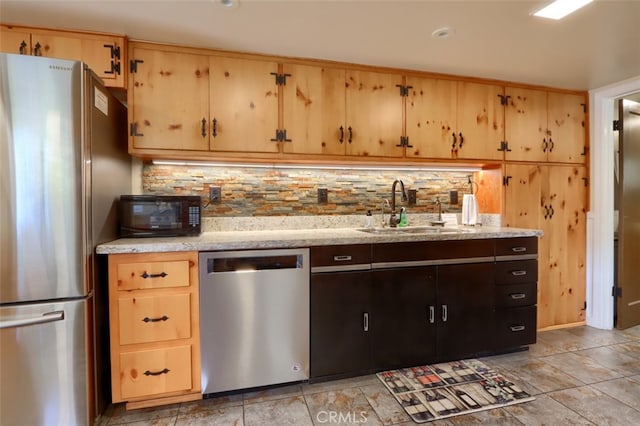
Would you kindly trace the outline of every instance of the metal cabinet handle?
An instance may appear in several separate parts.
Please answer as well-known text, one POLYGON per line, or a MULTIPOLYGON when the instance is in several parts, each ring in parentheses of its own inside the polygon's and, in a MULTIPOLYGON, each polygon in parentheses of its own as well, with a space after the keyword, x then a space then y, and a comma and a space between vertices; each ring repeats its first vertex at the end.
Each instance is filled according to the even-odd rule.
POLYGON ((26 50, 28 45, 27 45, 26 41, 23 40, 20 44, 19 47, 19 52, 21 55, 25 55, 27 53, 26 50))
POLYGON ((460 132, 459 135, 460 140, 458 145, 460 149, 461 148, 463 147, 464 139, 462 132, 460 132))
POLYGON ((550 149, 549 147, 549 152, 552 152, 554 148, 555 145, 552 139, 550 138, 549 137, 550 149))
POLYGON ((526 247, 513 247, 511 248, 512 252, 519 253, 525 252, 527 251, 526 247))
POLYGON ((344 141, 344 127, 342 126, 341 125, 339 129, 340 131, 340 136, 339 141, 341 145, 344 141))
POLYGON ((158 274, 149 274, 145 271, 144 273, 140 275, 143 279, 152 278, 163 278, 167 276, 168 274, 164 272, 162 272, 158 274))
POLYGON ((53 311, 51 312, 43 313, 43 314, 29 318, 25 318, 13 320, 0 321, 0 329, 11 328, 15 328, 25 326, 48 323, 51 322, 64 320, 64 311, 53 311))
POLYGON ((145 317, 145 318, 141 320, 146 323, 153 322, 167 321, 170 318, 165 315, 164 316, 157 318, 153 318, 145 317))
POLYGON ((452 140, 453 140, 452 145, 452 149, 453 151, 456 147, 457 142, 457 138, 455 133, 456 132, 452 133, 452 140))
POLYGON ((38 41, 34 47, 33 52, 34 57, 35 56, 42 56, 42 52, 41 51, 42 46, 38 41))
POLYGON ((429 308, 429 323, 432 324, 435 322, 435 307, 432 305, 430 305, 429 308))
POLYGON ((337 255, 333 257, 334 261, 350 261, 352 260, 352 256, 348 255, 337 255))
POLYGON ((543 152, 547 152, 548 147, 548 143, 546 138, 543 138, 543 152))
POLYGON ((445 322, 447 321, 448 315, 448 310, 447 305, 442 305, 442 321, 445 322))
POLYGON ((204 117, 201 121, 201 134, 204 139, 207 135, 206 126, 207 122, 205 118, 204 117))
POLYGON ((369 330, 369 314, 365 312, 363 316, 363 331, 368 332, 369 330))
POLYGON ((513 293, 509 295, 512 298, 510 299, 517 300, 524 299, 526 296, 526 294, 524 293, 513 293))
POLYGON ((349 135, 348 139, 348 143, 350 143, 351 145, 353 138, 353 130, 351 126, 349 126, 347 130, 348 130, 349 135))
POLYGON ((217 135, 217 119, 215 118, 213 118, 212 123, 212 136, 215 138, 217 135))
POLYGON ((171 371, 165 367, 163 370, 156 372, 152 372, 148 370, 146 370, 143 374, 147 376, 158 376, 164 374, 166 374, 171 371))
POLYGON ((514 276, 524 276, 528 273, 527 272, 526 270, 514 270, 516 271, 511 271, 511 274, 514 276))
POLYGON ((549 218, 551 219, 554 215, 555 212, 552 205, 549 205, 550 213, 549 218))
POLYGON ((510 330, 513 332, 518 332, 526 330, 524 325, 518 325, 516 326, 510 326, 510 330))

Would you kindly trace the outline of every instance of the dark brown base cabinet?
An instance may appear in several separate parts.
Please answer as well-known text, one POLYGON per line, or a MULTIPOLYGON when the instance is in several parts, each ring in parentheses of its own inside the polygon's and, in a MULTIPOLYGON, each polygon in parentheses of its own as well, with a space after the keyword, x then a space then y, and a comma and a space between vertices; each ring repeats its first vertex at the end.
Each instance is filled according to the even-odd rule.
POLYGON ((311 247, 311 379, 344 377, 384 370, 458 359, 518 348, 536 342, 536 320, 537 238, 524 239, 439 241, 408 243, 387 243, 372 245, 311 247))

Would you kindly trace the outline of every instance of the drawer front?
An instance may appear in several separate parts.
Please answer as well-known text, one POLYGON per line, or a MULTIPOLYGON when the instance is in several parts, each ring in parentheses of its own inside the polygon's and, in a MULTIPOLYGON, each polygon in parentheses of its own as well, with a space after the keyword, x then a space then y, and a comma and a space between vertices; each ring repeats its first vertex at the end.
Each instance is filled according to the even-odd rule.
POLYGON ((170 340, 191 337, 191 323, 190 294, 178 294, 176 295, 132 297, 122 297, 118 299, 119 315, 119 336, 121 345, 170 340))
POLYGON ((530 255, 538 253, 538 237, 517 237, 515 238, 508 238, 496 239, 496 256, 530 255))
POLYGON ((496 262, 496 284, 502 284, 520 283, 531 282, 537 282, 538 278, 538 260, 527 260, 523 261, 496 262))
POLYGON ((506 285, 500 285, 495 287, 496 295, 496 302, 495 300, 496 307, 502 308, 506 308, 526 306, 535 305, 537 301, 537 285, 534 281, 533 283, 512 284, 506 285))
POLYGON ((128 290, 158 288, 183 287, 188 287, 190 284, 189 274, 190 264, 189 260, 148 262, 128 263, 122 263, 117 266, 117 272, 118 290, 128 290))
POLYGON ((157 395, 170 392, 185 391, 192 389, 191 352, 192 348, 189 344, 184 346, 153 350, 120 353, 120 359, 121 395, 124 400, 137 397, 157 395))
POLYGON ((318 246, 310 248, 311 264, 312 267, 323 266, 343 266, 363 264, 369 264, 371 261, 371 245, 366 244, 360 245, 348 245, 326 246, 318 246))
POLYGON ((536 306, 507 309, 498 309, 496 312, 496 326, 495 343, 496 349, 501 350, 532 344, 536 342, 536 317, 537 313, 536 306))
POLYGON ((374 244, 372 251, 372 259, 373 263, 416 261, 455 259, 483 258, 490 258, 493 262, 494 252, 494 239, 480 239, 478 240, 454 240, 419 242, 409 242, 387 243, 374 244))

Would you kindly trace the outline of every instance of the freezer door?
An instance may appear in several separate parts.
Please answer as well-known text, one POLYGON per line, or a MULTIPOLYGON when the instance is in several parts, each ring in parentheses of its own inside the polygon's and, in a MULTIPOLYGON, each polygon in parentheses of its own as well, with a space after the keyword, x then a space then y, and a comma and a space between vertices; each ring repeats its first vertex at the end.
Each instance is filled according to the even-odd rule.
POLYGON ((0 135, 0 203, 3 207, 0 213, 0 304, 39 301, 61 298, 81 297, 89 293, 84 276, 87 208, 83 194, 84 165, 83 132, 83 64, 78 62, 10 54, 0 54, 0 110, 2 125, 0 135))
POLYGON ((0 416, 2 425, 89 425, 87 345, 87 299, 61 303, 28 305, 17 307, 0 307, 0 346, 2 350, 0 361, 0 416))

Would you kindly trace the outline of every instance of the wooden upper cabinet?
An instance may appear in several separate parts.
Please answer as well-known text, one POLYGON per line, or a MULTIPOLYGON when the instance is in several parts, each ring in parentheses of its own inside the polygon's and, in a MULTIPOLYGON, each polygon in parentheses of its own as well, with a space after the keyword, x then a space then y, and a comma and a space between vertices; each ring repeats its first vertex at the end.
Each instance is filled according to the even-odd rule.
POLYGON ((586 130, 586 99, 581 95, 564 94, 553 92, 548 92, 548 120, 549 138, 552 143, 553 148, 548 153, 548 160, 552 162, 583 163, 585 162, 586 147, 585 143, 586 139, 585 128, 586 130))
POLYGON ((65 31, 40 29, 2 25, 1 27, 0 48, 3 52, 24 54, 62 59, 76 60, 85 62, 104 82, 106 86, 115 87, 125 87, 125 81, 126 63, 124 59, 125 49, 125 37, 116 35, 65 31))
POLYGON ((406 133, 409 143, 406 154, 407 158, 451 158, 453 151, 453 134, 457 128, 456 116, 457 106, 457 81, 448 80, 412 77, 407 77, 408 95, 406 101, 406 133))
POLYGON ((283 153, 305 154, 344 155, 346 144, 345 115, 345 70, 333 68, 288 64, 284 63, 283 72, 287 77, 286 84, 282 87, 283 93, 283 126, 291 143, 283 143, 283 153))
POLYGON ((501 103, 501 96, 505 92, 502 86, 475 83, 460 81, 457 86, 457 126, 458 134, 456 151, 457 149, 457 158, 499 160, 503 159, 503 153, 499 150, 500 144, 504 139, 504 107, 501 103))
POLYGON ((0 25, 0 51, 7 53, 32 55, 31 46, 31 34, 29 30, 4 25, 0 25))
POLYGON ((406 132, 410 145, 407 149, 407 157, 484 159, 501 160, 503 156, 500 147, 500 142, 504 140, 504 108, 499 101, 504 89, 499 86, 449 80, 408 77, 406 82, 409 89, 406 108, 406 132))
POLYGON ((400 138, 403 134, 403 102, 398 85, 403 85, 403 79, 401 75, 384 73, 346 70, 346 123, 345 127, 346 149, 346 154, 350 156, 400 157, 404 156, 404 150, 400 143, 400 138))
POLYGON ((134 47, 130 58, 135 62, 137 70, 130 73, 130 88, 128 92, 129 104, 129 121, 132 127, 131 146, 136 149, 196 150, 207 151, 209 146, 209 56, 134 47))
POLYGON ((505 115, 505 137, 510 151, 505 151, 505 159, 513 161, 546 161, 547 157, 544 145, 547 140, 547 95, 545 91, 507 87, 505 91, 507 98, 507 103, 505 115))
POLYGON ((224 151, 270 153, 279 153, 278 141, 274 141, 278 127, 278 89, 275 76, 278 72, 278 64, 274 62, 223 57, 210 57, 210 104, 211 136, 209 150, 214 151, 224 151))
POLYGON ((505 159, 511 161, 520 161, 584 163, 585 159, 584 152, 586 143, 585 134, 585 101, 584 96, 529 89, 506 87, 507 103, 505 121, 505 137, 510 151, 505 152, 505 159))

